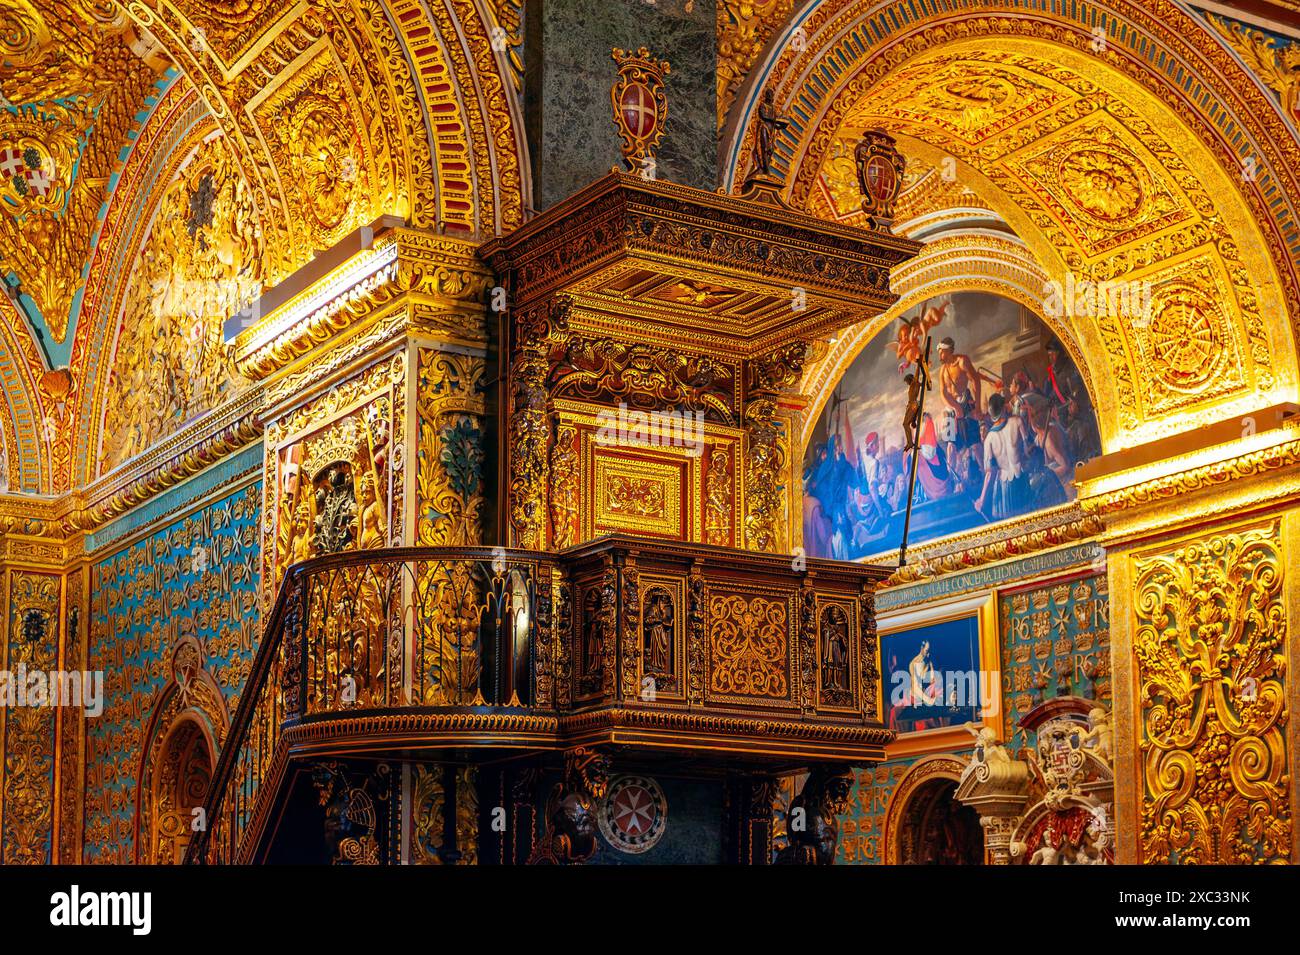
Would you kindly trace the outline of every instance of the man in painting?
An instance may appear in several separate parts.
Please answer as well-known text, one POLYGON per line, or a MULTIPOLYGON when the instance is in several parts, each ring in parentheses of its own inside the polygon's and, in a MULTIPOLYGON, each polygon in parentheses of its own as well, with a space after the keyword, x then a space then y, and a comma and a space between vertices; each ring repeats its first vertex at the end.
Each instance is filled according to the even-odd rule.
POLYGON ((1076 393, 1070 396, 1063 410, 1064 428, 1069 441, 1071 455, 1075 463, 1089 460, 1101 453, 1100 441, 1095 424, 1088 412, 1089 407, 1086 401, 1086 397, 1076 393))
POLYGON ((913 657, 908 666, 910 694, 910 706, 925 706, 936 705, 939 701, 939 689, 936 685, 934 666, 930 658, 930 640, 923 640, 917 654, 913 657))
MULTIPOLYGON (((922 641, 918 651, 907 664, 906 676, 898 686, 887 713, 887 725, 900 733, 928 729, 933 725, 926 712, 917 712, 914 708, 941 705, 942 681, 937 678, 931 655, 931 642, 927 639, 922 641)), ((897 653, 890 652, 888 672, 892 683, 903 677, 897 653)))
POLYGON ((827 445, 817 445, 803 475, 804 493, 804 544, 810 554, 820 556, 828 555, 832 521, 822 499, 826 493, 827 464, 829 453, 827 445))
POLYGON ((978 442, 978 417, 981 405, 981 379, 968 355, 956 353, 954 340, 949 336, 940 341, 939 350, 941 395, 947 407, 953 411, 957 430, 956 444, 960 449, 978 442))
POLYGON ((864 533, 872 531, 882 522, 888 519, 889 515, 877 490, 881 480, 882 467, 879 456, 880 449, 878 432, 871 432, 864 441, 859 458, 859 478, 855 493, 867 527, 862 528, 864 533))
POLYGON ((1045 349, 1048 361, 1048 366, 1041 388, 1042 394, 1056 405, 1065 406, 1071 396, 1083 395, 1084 391, 1081 377, 1059 340, 1052 338, 1047 342, 1045 349))
POLYGON ((1024 512, 1029 505, 1029 488, 1025 469, 1028 440, 1021 418, 1007 414, 1007 400, 1001 393, 996 393, 989 398, 989 412, 991 419, 984 442, 984 485, 975 507, 991 521, 1001 520, 1024 512))

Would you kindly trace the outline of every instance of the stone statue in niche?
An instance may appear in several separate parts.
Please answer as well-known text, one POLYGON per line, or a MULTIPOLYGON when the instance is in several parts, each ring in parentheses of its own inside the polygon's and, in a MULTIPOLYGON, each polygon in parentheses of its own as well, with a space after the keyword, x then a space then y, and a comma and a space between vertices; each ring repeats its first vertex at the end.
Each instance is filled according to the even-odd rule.
POLYGON ((671 596, 663 588, 653 588, 648 592, 643 617, 644 673, 658 676, 666 676, 673 674, 674 626, 674 608, 671 596))
POLYGON ((831 606, 823 610, 821 622, 821 652, 823 696, 826 702, 843 703, 851 702, 848 698, 850 687, 848 652, 848 618, 841 607, 831 606))
POLYGON ((328 554, 342 551, 352 544, 356 536, 357 504, 351 466, 340 462, 331 465, 315 480, 316 494, 316 515, 314 543, 317 553, 328 554))
POLYGON ((583 607, 580 655, 581 669, 580 687, 585 692, 595 692, 601 688, 603 673, 601 621, 600 617, 601 601, 599 589, 593 587, 587 591, 583 599, 583 607))
POLYGON ((797 812, 804 821, 802 829, 791 827, 789 844, 776 855, 775 864, 798 865, 833 865, 840 834, 839 816, 848 812, 853 781, 853 773, 845 768, 818 765, 812 768, 802 791, 792 800, 790 812, 792 819, 797 812))

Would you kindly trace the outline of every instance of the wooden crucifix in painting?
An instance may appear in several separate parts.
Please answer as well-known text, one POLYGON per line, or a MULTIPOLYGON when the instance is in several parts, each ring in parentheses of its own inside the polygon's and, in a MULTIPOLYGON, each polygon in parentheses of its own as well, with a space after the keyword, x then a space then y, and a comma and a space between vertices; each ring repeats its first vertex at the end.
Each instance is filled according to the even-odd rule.
POLYGON ((919 448, 919 432, 923 414, 925 395, 932 387, 929 365, 932 338, 927 334, 922 352, 916 359, 914 370, 904 377, 909 389, 907 405, 903 423, 906 441, 904 453, 911 453, 905 515, 899 555, 899 567, 906 566, 906 551, 917 472, 919 448))

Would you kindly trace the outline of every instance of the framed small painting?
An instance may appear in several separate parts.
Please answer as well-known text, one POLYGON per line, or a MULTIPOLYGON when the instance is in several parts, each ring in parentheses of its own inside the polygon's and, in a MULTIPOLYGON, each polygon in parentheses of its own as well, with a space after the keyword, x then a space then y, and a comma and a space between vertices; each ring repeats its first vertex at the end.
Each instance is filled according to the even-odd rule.
POLYGON ((895 610, 878 618, 880 663, 883 686, 881 720, 898 734, 896 741, 887 748, 889 758, 964 748, 973 743, 973 730, 990 725, 1002 736, 1001 680, 995 593, 991 591, 936 605, 895 610))

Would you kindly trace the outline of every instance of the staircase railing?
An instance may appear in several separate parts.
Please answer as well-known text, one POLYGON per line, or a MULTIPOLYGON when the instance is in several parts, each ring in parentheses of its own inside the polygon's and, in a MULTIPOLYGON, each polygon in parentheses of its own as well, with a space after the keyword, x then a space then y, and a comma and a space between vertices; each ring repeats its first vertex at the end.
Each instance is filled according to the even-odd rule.
POLYGON ((298 723, 368 711, 406 708, 531 707, 535 699, 534 629, 549 611, 550 562, 545 556, 490 548, 402 548, 337 554, 306 561, 287 570, 216 767, 204 813, 208 825, 199 827, 187 852, 187 862, 236 862, 248 823, 258 815, 258 799, 284 729, 298 723), (546 599, 537 600, 540 580, 546 599))

